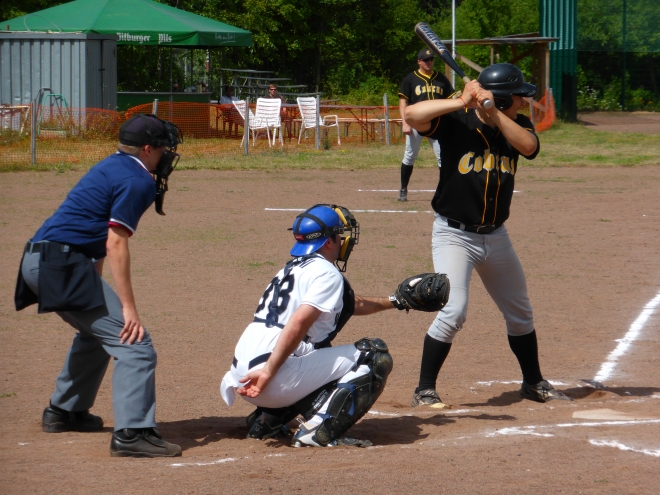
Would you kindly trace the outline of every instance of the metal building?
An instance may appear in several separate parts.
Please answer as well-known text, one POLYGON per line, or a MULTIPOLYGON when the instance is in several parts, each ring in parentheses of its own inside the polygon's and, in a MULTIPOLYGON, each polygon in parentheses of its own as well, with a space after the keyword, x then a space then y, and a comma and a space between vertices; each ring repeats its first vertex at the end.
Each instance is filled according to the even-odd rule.
MULTIPOLYGON (((115 110, 117 103, 117 66, 116 35, 71 33, 13 32, 0 32, 0 105, 27 105, 33 101, 41 88, 49 88, 51 94, 60 95, 65 100, 68 107, 85 108, 98 108, 115 110)), ((52 98, 47 98, 43 103, 47 105, 52 98)))

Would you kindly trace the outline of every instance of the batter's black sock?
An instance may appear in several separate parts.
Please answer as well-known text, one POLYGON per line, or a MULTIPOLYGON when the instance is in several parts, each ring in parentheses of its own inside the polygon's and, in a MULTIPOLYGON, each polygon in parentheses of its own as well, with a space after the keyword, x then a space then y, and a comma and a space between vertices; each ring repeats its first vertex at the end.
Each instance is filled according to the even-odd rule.
POLYGON ((419 385, 415 391, 417 394, 420 390, 431 389, 435 390, 437 377, 442 366, 449 353, 452 344, 439 341, 431 337, 427 334, 424 340, 423 352, 421 365, 419 385))
POLYGON ((533 385, 543 380, 539 364, 537 338, 535 330, 528 334, 520 336, 514 336, 508 335, 509 346, 517 358, 522 371, 524 381, 529 384, 533 385))
POLYGON ((401 168, 401 189, 407 189, 413 170, 414 167, 411 165, 406 165, 402 163, 401 168))

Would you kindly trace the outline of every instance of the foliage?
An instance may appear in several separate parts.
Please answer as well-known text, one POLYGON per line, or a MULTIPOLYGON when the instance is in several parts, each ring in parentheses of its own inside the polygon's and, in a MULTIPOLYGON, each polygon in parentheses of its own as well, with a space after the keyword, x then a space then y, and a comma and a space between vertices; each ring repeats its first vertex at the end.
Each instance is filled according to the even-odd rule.
POLYGON ((5 20, 10 20, 23 15, 66 3, 66 0, 3 0, 0 3, 0 19, 5 20))
POLYGON ((344 103, 358 105, 383 106, 383 95, 387 92, 390 105, 398 105, 398 94, 399 88, 397 84, 390 81, 386 78, 382 77, 369 76, 366 81, 360 83, 358 87, 349 91, 340 99, 344 103))

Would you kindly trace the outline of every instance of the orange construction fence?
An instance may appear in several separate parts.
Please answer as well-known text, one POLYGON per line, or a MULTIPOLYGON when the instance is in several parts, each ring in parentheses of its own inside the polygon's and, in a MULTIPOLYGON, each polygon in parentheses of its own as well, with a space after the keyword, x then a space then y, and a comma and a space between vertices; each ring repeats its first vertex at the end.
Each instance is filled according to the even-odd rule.
MULTIPOLYGON (((52 106, 37 107, 36 144, 36 163, 40 165, 77 164, 93 164, 116 150, 119 126, 134 113, 153 113, 154 104, 145 104, 120 112, 90 108, 72 108, 52 106)), ((178 125, 184 134, 184 142, 179 148, 183 158, 210 158, 244 153, 244 119, 234 105, 203 104, 165 101, 158 104, 157 115, 178 125)), ((321 124, 319 142, 321 150, 338 146, 347 147, 391 144, 398 145, 404 141, 398 107, 343 105, 320 105, 321 124)), ((0 106, 0 166, 11 167, 31 164, 31 135, 32 105, 0 106)), ((270 141, 264 129, 250 131, 248 153, 255 151, 316 149, 315 125, 306 128, 297 105, 286 104, 281 107, 280 124, 274 140, 270 129, 270 141)), ((554 103, 551 92, 547 91, 540 101, 536 102, 529 113, 539 132, 550 128, 556 119, 554 103)), ((257 111, 255 104, 250 104, 252 115, 257 111)))

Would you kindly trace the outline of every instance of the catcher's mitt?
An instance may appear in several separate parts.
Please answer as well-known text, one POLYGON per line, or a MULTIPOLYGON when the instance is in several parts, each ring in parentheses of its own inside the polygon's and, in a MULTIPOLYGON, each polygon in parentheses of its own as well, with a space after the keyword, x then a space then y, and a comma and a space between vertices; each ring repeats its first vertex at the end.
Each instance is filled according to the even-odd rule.
POLYGON ((407 311, 411 309, 428 312, 436 312, 442 309, 446 304, 448 300, 450 291, 450 282, 447 275, 435 273, 423 273, 406 279, 398 286, 394 294, 390 296, 390 300, 395 308, 407 311))

